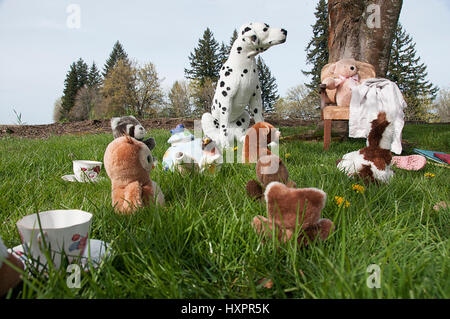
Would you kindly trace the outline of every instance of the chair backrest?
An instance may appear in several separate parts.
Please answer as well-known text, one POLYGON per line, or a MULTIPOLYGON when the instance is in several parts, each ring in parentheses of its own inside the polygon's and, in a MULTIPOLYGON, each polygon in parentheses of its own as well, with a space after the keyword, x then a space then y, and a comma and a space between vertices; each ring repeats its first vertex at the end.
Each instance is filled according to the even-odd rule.
MULTIPOLYGON (((375 70, 374 66, 368 63, 363 62, 359 61, 356 61, 356 65, 358 69, 358 74, 360 82, 361 81, 370 78, 375 78, 376 76, 375 70)), ((328 63, 322 68, 321 73, 321 81, 328 77, 333 76, 333 73, 329 71, 329 67, 335 63, 328 63)), ((328 98, 335 104, 335 100, 336 90, 326 90, 328 98)))

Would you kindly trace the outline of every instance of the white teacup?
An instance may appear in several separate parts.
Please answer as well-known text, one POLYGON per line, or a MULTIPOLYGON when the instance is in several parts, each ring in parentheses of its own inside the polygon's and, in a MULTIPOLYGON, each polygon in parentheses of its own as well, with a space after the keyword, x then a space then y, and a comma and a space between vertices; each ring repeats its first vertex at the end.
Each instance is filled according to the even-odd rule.
POLYGON ((79 210, 53 210, 39 213, 41 228, 39 227, 38 214, 33 214, 25 216, 16 223, 22 242, 25 253, 29 253, 34 260, 39 260, 40 264, 47 265, 47 260, 46 254, 50 253, 50 256, 56 268, 60 267, 62 254, 68 257, 69 264, 82 255, 88 243, 92 214, 79 210))
POLYGON ((99 176, 102 165, 102 162, 85 160, 74 160, 73 163, 73 168, 74 174, 77 180, 81 182, 92 181, 97 181, 97 180, 99 176))

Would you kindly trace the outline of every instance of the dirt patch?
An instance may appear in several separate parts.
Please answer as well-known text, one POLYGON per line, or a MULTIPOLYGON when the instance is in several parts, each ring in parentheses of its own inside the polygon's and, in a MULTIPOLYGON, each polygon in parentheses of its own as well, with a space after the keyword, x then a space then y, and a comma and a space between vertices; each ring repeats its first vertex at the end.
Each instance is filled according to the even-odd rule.
MULTIPOLYGON (((9 136, 28 138, 47 138, 53 136, 58 136, 67 134, 78 135, 108 133, 112 133, 110 125, 110 120, 104 119, 106 120, 90 120, 66 123, 57 123, 41 125, 0 125, 0 137, 9 136)), ((176 118, 153 118, 139 120, 145 128, 149 130, 154 129, 173 129, 179 124, 183 124, 187 129, 194 129, 194 119, 176 118)), ((305 126, 314 124, 314 121, 294 120, 285 120, 271 119, 267 118, 266 120, 277 127, 290 127, 305 126)))

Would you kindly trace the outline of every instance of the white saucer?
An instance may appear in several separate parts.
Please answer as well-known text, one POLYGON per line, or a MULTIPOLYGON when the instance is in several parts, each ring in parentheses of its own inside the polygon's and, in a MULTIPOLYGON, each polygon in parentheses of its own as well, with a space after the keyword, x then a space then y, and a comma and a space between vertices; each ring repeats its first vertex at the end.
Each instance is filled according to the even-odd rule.
POLYGON ((63 180, 71 182, 79 182, 83 183, 88 182, 97 182, 106 180, 106 178, 102 176, 100 176, 95 180, 86 181, 82 181, 78 180, 76 176, 73 174, 69 175, 65 175, 61 177, 63 180))
MULTIPOLYGON (((89 250, 90 252, 90 259, 93 267, 96 268, 99 266, 104 258, 110 256, 109 243, 106 243, 103 241, 95 239, 89 239, 89 245, 85 249, 84 253, 81 257, 81 265, 85 270, 89 270, 89 250)), ((28 262, 27 254, 25 253, 22 245, 19 245, 13 248, 7 250, 15 256, 20 260, 21 260, 25 267, 29 264, 28 262)), ((42 269, 42 265, 39 265, 39 268, 42 269)))

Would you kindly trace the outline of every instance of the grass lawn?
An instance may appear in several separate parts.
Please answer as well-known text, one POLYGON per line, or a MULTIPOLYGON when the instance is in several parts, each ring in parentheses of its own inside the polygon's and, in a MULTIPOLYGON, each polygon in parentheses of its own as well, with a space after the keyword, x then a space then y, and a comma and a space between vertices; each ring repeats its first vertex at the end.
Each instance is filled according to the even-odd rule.
MULTIPOLYGON (((166 198, 166 208, 144 208, 132 216, 118 216, 112 210, 109 178, 94 185, 62 181, 61 176, 72 173, 72 159, 103 160, 104 149, 112 139, 112 134, 53 137, 45 140, 20 139, 8 137, 0 139, 0 234, 8 247, 21 244, 15 223, 24 215, 51 209, 80 209, 93 213, 91 237, 112 243, 112 255, 98 268, 81 274, 81 289, 69 289, 66 284, 68 274, 63 270, 50 272, 48 276, 31 276, 13 292, 13 297, 22 298, 450 298, 450 226, 449 208, 433 211, 433 204, 449 200, 450 169, 428 163, 423 171, 416 172, 395 170, 395 176, 389 185, 370 185, 361 195, 351 189, 357 181, 349 179, 334 166, 340 155, 364 146, 365 140, 352 140, 340 143, 332 142, 329 152, 324 152, 322 143, 294 141, 281 142, 280 154, 298 187, 316 187, 324 190, 328 197, 322 216, 331 219, 336 224, 336 230, 326 242, 317 242, 305 249, 299 249, 294 243, 278 244, 270 242, 262 246, 250 223, 254 215, 266 215, 265 206, 249 199, 245 191, 246 182, 255 177, 254 165, 226 164, 216 176, 187 176, 155 169, 150 176, 161 186, 166 198), (371 289, 365 284, 368 277, 367 266, 377 263, 381 270, 381 289, 371 289), (335 196, 342 196, 351 203, 348 208, 338 207, 333 200, 335 196), (258 282, 264 278, 273 280, 273 287, 268 289, 258 282), (436 174, 433 178, 424 177, 425 172, 436 174)), ((403 132, 403 137, 419 148, 450 152, 450 125, 408 125, 403 132)), ((151 130, 158 144, 153 153, 159 162, 168 146, 169 130, 151 130)), ((305 129, 281 128, 284 137, 305 129)))

